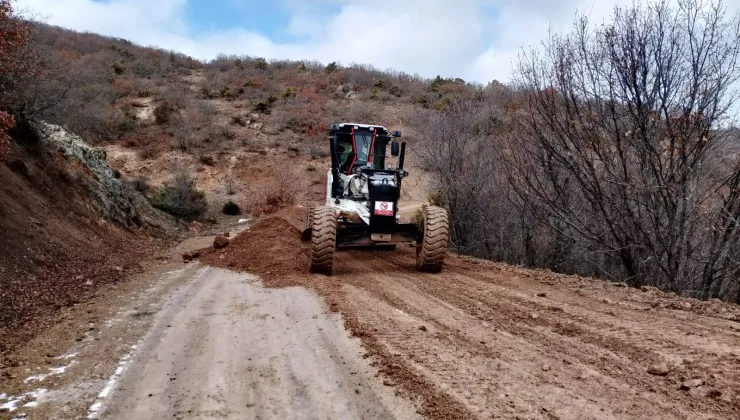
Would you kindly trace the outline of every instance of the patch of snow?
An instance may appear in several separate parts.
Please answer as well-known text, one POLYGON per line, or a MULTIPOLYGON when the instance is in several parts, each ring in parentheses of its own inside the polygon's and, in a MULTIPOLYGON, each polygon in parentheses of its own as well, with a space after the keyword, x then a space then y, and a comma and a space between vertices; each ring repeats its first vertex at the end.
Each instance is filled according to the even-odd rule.
POLYGON ((238 224, 241 224, 246 223, 251 219, 239 219, 238 224))
MULTIPOLYGON (((33 391, 28 392, 16 397, 12 396, 7 396, 7 394, 1 394, 6 397, 4 398, 8 401, 0 406, 0 411, 5 411, 12 412, 18 409, 19 404, 23 404, 23 407, 35 407, 39 405, 36 401, 39 397, 48 392, 48 389, 38 389, 33 391)), ((21 415, 25 417, 25 414, 21 415)))
MULTIPOLYGON (((118 366, 114 372, 107 381, 105 386, 98 395, 97 399, 89 408, 87 419, 97 419, 100 412, 103 406, 104 400, 109 397, 117 382, 125 370, 125 368, 131 358, 131 353, 128 353, 120 358, 118 366)), ((136 349, 138 345, 131 345, 132 352, 136 349)))
POLYGON ((0 395, 0 399, 2 400, 6 400, 8 399, 8 395, 5 393, 1 394, 0 395))
POLYGON ((17 416, 19 417, 12 418, 11 420, 23 420, 27 418, 27 415, 25 413, 21 413, 17 416))
POLYGON ((73 353, 69 353, 59 356, 56 357, 56 359, 62 359, 66 360, 71 359, 76 357, 80 353, 74 352, 73 353))
POLYGON ((27 383, 35 381, 41 382, 50 376, 56 375, 60 375, 66 372, 65 371, 77 363, 73 360, 69 365, 53 368, 49 368, 49 373, 45 374, 31 376, 25 379, 23 383, 27 383))
POLYGON ((0 406, 0 411, 2 411, 6 410, 10 412, 15 411, 20 400, 10 399, 11 400, 1 405, 0 406))
POLYGON ((99 412, 102 407, 102 403, 103 402, 99 401, 95 403, 90 407, 90 413, 88 416, 89 419, 93 419, 97 417, 97 413, 99 412))

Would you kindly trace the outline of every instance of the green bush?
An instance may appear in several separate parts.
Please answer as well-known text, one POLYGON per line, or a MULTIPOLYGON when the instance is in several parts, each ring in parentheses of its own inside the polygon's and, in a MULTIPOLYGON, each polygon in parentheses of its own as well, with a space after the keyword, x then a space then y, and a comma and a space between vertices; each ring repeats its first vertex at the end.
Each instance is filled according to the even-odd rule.
POLYGON ((326 73, 333 73, 338 71, 339 69, 339 67, 337 63, 335 62, 331 62, 333 63, 328 64, 325 69, 326 73))
POLYGON ((277 100, 277 99, 274 95, 270 95, 265 99, 257 103, 253 108, 255 112, 266 114, 270 114, 272 106, 277 100))
POLYGON ((285 89, 285 90, 281 95, 283 99, 291 99, 296 97, 297 95, 297 88, 293 87, 289 87, 285 89))
POLYGON ((125 67, 117 63, 114 63, 112 67, 115 74, 117 75, 121 75, 125 73, 125 67))
POLYGON ((229 200, 228 202, 223 205, 222 212, 227 215, 234 216, 241 214, 241 210, 239 206, 235 203, 233 201, 229 200))
POLYGON ((371 93, 369 97, 369 99, 373 100, 377 99, 377 96, 380 91, 381 90, 377 87, 373 87, 375 88, 372 88, 371 93))
POLYGON ((254 66, 257 69, 262 70, 266 70, 268 69, 268 65, 267 61, 263 58, 260 58, 255 61, 254 66))
POLYGON ((179 218, 190 220, 196 220, 201 218, 207 209, 207 203, 204 193, 196 189, 195 180, 186 172, 182 171, 176 174, 171 185, 166 183, 159 188, 157 192, 151 200, 151 202, 154 207, 179 218))

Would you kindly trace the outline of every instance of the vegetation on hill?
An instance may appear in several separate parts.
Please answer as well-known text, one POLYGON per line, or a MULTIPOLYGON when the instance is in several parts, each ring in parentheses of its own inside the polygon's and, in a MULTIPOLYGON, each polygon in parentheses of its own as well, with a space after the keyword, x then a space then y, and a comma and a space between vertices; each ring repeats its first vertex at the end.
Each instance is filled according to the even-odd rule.
POLYGON ((727 15, 719 2, 685 1, 676 6, 663 2, 616 8, 610 24, 593 26, 585 16, 577 19, 570 34, 549 36, 543 47, 521 55, 511 88, 488 100, 466 99, 420 123, 426 141, 421 144, 427 164, 437 175, 452 211, 454 244, 466 253, 528 266, 545 266, 561 272, 599 276, 635 286, 652 285, 697 298, 724 298, 740 303, 740 154, 737 131, 730 128, 738 102, 740 15, 727 15))

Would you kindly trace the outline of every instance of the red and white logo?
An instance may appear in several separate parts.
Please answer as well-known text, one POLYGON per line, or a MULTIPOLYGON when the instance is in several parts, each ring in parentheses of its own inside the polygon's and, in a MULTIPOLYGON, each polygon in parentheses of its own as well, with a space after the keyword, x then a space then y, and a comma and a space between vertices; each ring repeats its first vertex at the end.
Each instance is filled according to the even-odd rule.
POLYGON ((375 203, 375 207, 374 211, 375 215, 386 216, 393 216, 393 202, 380 202, 380 201, 375 203))

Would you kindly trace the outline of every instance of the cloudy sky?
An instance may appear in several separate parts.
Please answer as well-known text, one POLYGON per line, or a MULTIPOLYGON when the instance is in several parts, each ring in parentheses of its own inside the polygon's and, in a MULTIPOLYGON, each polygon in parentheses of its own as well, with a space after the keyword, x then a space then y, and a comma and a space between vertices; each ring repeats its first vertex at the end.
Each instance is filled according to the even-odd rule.
MULTIPOLYGON (((486 83, 491 80, 508 81, 513 62, 521 47, 536 44, 546 36, 549 24, 557 30, 567 29, 577 11, 585 11, 598 22, 607 18, 615 4, 628 4, 630 0, 272 0, 16 0, 17 8, 39 15, 49 24, 129 39, 139 44, 172 49, 202 59, 214 58, 219 53, 259 56, 269 58, 312 59, 323 62, 366 63, 381 69, 395 69, 427 77, 439 75, 486 83)), ((736 10, 740 0, 729 0, 730 8, 736 10)))

